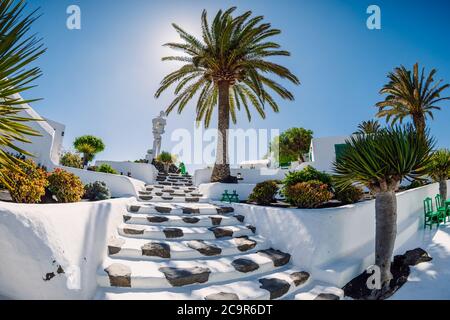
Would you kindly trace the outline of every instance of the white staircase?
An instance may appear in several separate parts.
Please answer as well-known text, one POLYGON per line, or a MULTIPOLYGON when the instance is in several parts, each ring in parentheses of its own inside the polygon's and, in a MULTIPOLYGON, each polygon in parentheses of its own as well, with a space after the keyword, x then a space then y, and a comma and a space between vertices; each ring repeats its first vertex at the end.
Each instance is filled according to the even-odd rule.
POLYGON ((108 256, 98 270, 97 280, 99 287, 96 299, 200 299, 204 300, 263 299, 342 299, 342 290, 314 282, 310 274, 290 265, 290 255, 270 247, 265 239, 257 235, 254 227, 245 223, 245 217, 234 212, 234 208, 211 204, 192 184, 192 177, 173 174, 159 174, 157 180, 157 185, 147 186, 140 194, 139 201, 129 206, 116 235, 111 238, 108 245, 108 256))

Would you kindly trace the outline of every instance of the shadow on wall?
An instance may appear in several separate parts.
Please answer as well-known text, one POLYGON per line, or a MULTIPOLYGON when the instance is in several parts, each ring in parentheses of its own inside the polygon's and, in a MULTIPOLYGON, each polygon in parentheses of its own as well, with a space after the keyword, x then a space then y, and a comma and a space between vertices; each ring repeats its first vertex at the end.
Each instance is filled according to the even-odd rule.
POLYGON ((122 219, 121 215, 130 199, 119 199, 92 203, 86 203, 43 205, 22 205, 6 203, 0 203, 0 250, 2 257, 2 266, 0 270, 0 295, 13 299, 89 299, 93 297, 97 288, 96 279, 96 270, 105 257, 108 239, 122 219))

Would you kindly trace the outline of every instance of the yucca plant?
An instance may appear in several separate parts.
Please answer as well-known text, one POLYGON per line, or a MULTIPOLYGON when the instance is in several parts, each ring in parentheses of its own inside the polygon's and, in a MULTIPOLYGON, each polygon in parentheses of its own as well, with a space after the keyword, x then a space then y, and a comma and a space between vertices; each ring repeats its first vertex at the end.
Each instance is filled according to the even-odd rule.
MULTIPOLYGON (((40 39, 33 35, 28 35, 29 29, 37 18, 36 11, 25 15, 25 1, 4 0, 0 2, 0 167, 12 170, 20 170, 21 160, 10 154, 9 150, 28 156, 33 156, 28 152, 17 146, 17 142, 30 143, 29 136, 36 136, 40 134, 28 126, 27 122, 38 120, 21 116, 20 113, 25 109, 23 105, 36 100, 23 100, 19 94, 33 87, 32 82, 42 74, 38 67, 29 67, 37 58, 45 52, 40 39)), ((10 180, 0 171, 0 182, 10 187, 10 180)))
POLYGON ((105 149, 105 145, 101 139, 91 135, 84 135, 86 136, 77 137, 73 143, 74 149, 83 154, 83 165, 86 166, 88 165, 89 161, 92 161, 97 153, 101 152, 105 149))
POLYGON ((450 150, 446 149, 441 149, 434 152, 431 158, 429 165, 429 175, 434 181, 439 182, 439 190, 441 197, 443 200, 447 199, 447 180, 450 176, 450 150))
POLYGON ((385 100, 376 104, 379 109, 377 117, 385 117, 387 121, 393 124, 397 122, 401 123, 406 117, 411 117, 417 131, 421 134, 425 131, 427 117, 434 118, 433 111, 440 110, 438 103, 444 100, 449 100, 450 97, 441 97, 442 92, 450 86, 449 84, 442 84, 443 80, 435 81, 436 69, 432 69, 430 73, 426 76, 424 67, 419 74, 419 66, 417 62, 411 71, 402 66, 395 68, 394 72, 388 73, 389 82, 380 91, 381 94, 387 94, 385 100))
POLYGON ((343 154, 334 162, 335 180, 338 186, 343 188, 358 183, 366 186, 375 195, 376 225, 375 256, 375 264, 381 269, 381 278, 382 290, 373 293, 379 293, 387 289, 392 276, 390 270, 391 260, 395 243, 397 227, 397 202, 395 193, 403 179, 412 180, 421 179, 427 172, 427 168, 430 158, 430 153, 434 144, 434 139, 430 138, 428 131, 421 135, 417 133, 411 124, 404 127, 397 126, 393 128, 389 128, 370 135, 355 135, 346 141, 347 146, 343 154))
POLYGON ((358 125, 358 130, 353 134, 371 134, 376 133, 382 129, 381 125, 380 124, 377 120, 367 120, 369 121, 364 121, 358 125))
POLYGON ((198 39, 175 24, 173 26, 183 41, 182 43, 168 43, 164 46, 183 52, 183 56, 171 56, 163 58, 163 61, 180 61, 185 63, 181 68, 167 75, 162 81, 160 87, 154 96, 158 97, 170 87, 176 84, 175 91, 175 98, 166 109, 167 114, 171 113, 176 107, 179 114, 191 100, 197 97, 196 110, 196 120, 198 125, 202 120, 208 128, 214 111, 218 107, 218 137, 216 159, 211 179, 212 182, 226 181, 230 174, 227 145, 227 134, 230 124, 230 116, 233 123, 237 123, 237 111, 243 108, 249 120, 251 120, 250 106, 253 106, 262 118, 266 118, 265 105, 269 105, 274 112, 279 112, 279 106, 273 97, 273 93, 286 100, 294 100, 293 94, 280 84, 270 78, 272 74, 296 84, 300 84, 298 78, 286 68, 268 59, 272 57, 287 56, 291 55, 288 51, 280 50, 280 45, 270 39, 274 36, 280 34, 280 30, 272 28, 270 23, 264 23, 262 16, 251 17, 253 13, 249 11, 237 16, 232 15, 237 8, 233 7, 225 11, 219 10, 210 26, 205 9, 201 16, 202 38, 198 39))

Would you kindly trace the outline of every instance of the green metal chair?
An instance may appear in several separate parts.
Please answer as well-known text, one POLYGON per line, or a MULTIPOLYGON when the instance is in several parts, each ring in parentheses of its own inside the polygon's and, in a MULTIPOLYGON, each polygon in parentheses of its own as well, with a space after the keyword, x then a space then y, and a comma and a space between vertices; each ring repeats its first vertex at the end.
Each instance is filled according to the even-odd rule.
POLYGON ((231 194, 228 193, 228 190, 224 190, 224 192, 222 195, 221 201, 223 202, 234 203, 232 202, 239 203, 239 197, 236 191, 237 190, 233 190, 233 193, 231 194))
POLYGON ((443 202, 441 197, 438 193, 435 197, 435 202, 437 211, 440 213, 441 218, 445 224, 446 221, 446 218, 448 214, 448 205, 443 202))
POLYGON ((426 228, 426 226, 430 226, 430 231, 432 228, 433 224, 436 224, 438 228, 439 226, 442 221, 442 215, 439 211, 434 211, 432 198, 428 197, 423 201, 424 205, 424 228, 426 228))

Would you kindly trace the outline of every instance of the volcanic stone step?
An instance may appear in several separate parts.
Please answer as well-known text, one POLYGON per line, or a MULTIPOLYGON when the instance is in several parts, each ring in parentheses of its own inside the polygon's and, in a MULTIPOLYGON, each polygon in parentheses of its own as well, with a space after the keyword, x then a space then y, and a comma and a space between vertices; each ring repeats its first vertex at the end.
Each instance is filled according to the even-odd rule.
POLYGON ((219 257, 235 255, 252 252, 264 249, 267 245, 267 241, 263 237, 256 236, 211 240, 199 240, 179 241, 138 239, 119 236, 115 236, 109 239, 108 248, 108 253, 110 257, 117 258, 125 258, 145 260, 167 260, 196 259, 208 257, 219 257))
POLYGON ((194 185, 191 183, 173 182, 165 181, 157 181, 157 184, 163 186, 172 186, 187 187, 191 187, 194 185))
POLYGON ((213 227, 209 228, 203 227, 171 227, 157 226, 139 225, 123 224, 118 227, 119 234, 126 237, 130 237, 148 239, 159 239, 194 240, 210 240, 227 237, 232 237, 249 236, 254 234, 254 227, 249 225, 248 226, 240 225, 233 226, 213 227))
MULTIPOLYGON (((283 254, 286 258, 282 259, 285 264, 281 265, 275 263, 275 259, 266 252, 260 251, 259 252, 235 256, 217 258, 193 260, 173 260, 157 262, 155 261, 142 261, 115 259, 107 258, 98 270, 97 277, 98 284, 103 287, 128 287, 144 289, 155 288, 164 288, 181 287, 198 284, 215 283, 226 281, 235 281, 247 277, 272 271, 289 263, 289 254, 283 254)), ((277 287, 282 284, 266 282, 260 285, 269 289, 266 290, 282 290, 277 287)))
POLYGON ((234 208, 225 206, 219 206, 207 203, 192 203, 194 204, 186 203, 151 203, 145 204, 143 202, 128 205, 128 212, 132 213, 153 214, 159 214, 182 215, 192 215, 190 214, 200 215, 230 214, 234 212, 234 208))
POLYGON ((198 192, 194 191, 172 190, 161 190, 155 189, 157 190, 147 191, 139 191, 139 196, 157 196, 162 197, 160 196, 171 197, 169 196, 176 197, 203 197, 203 194, 202 194, 198 192))
POLYGON ((168 192, 175 191, 192 192, 196 192, 199 190, 195 187, 186 187, 174 186, 154 185, 148 185, 145 187, 145 191, 159 191, 168 192))
POLYGON ((147 196, 141 195, 143 196, 139 196, 139 200, 143 201, 160 202, 177 202, 196 203, 205 203, 209 201, 209 199, 204 197, 192 197, 162 196, 147 196))
POLYGON ((203 286, 195 286, 158 290, 145 290, 133 291, 129 289, 117 288, 102 288, 97 292, 96 299, 121 300, 125 300, 129 299, 136 300, 238 300, 257 300, 282 299, 287 296, 292 295, 309 287, 312 281, 308 273, 298 268, 291 268, 285 267, 276 271, 258 275, 241 280, 203 286))
POLYGON ((299 300, 342 300, 344 297, 344 293, 342 289, 327 284, 322 282, 314 282, 305 290, 294 295, 292 299, 299 300))
POLYGON ((128 213, 123 216, 124 222, 128 224, 171 226, 178 227, 176 226, 189 227, 203 227, 226 226, 230 226, 240 224, 244 221, 244 217, 239 215, 234 216, 230 215, 194 215, 190 214, 184 215, 155 214, 140 214, 128 213))

